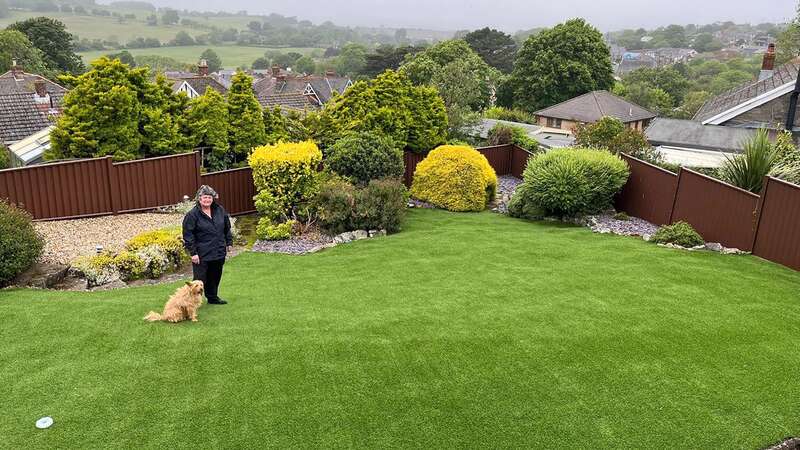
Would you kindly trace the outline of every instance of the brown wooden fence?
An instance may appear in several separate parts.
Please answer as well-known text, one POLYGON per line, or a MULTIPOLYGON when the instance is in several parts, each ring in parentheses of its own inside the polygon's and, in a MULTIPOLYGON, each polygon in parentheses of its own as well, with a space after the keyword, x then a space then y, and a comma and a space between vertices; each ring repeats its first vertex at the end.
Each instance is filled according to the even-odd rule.
POLYGON ((718 242, 726 246, 753 252, 757 256, 800 270, 800 187, 771 177, 767 177, 760 196, 698 173, 682 168, 677 175, 640 160, 623 155, 631 170, 631 176, 615 201, 616 209, 660 225, 684 221, 690 224, 709 242, 718 242))
POLYGON ((252 198, 256 195, 255 186, 253 182, 252 169, 248 167, 206 174, 201 175, 201 184, 212 186, 219 195, 219 201, 231 215, 247 214, 255 211, 255 206, 252 198))

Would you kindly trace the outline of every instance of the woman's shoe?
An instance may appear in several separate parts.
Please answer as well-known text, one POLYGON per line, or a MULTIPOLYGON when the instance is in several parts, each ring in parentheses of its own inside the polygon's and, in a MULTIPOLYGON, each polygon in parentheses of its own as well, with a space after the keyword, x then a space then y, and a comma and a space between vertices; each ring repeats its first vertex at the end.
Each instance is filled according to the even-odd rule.
POLYGON ((219 298, 212 300, 208 300, 208 304, 219 305, 224 305, 228 303, 224 300, 220 298, 219 298))

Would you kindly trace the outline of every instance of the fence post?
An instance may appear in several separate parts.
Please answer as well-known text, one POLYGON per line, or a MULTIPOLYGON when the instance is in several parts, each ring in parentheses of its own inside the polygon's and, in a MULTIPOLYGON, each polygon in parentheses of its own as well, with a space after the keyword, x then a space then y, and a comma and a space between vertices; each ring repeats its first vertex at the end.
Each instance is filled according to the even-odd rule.
POLYGON ((760 193, 760 197, 757 209, 756 210, 755 225, 755 229, 753 235, 753 242, 751 248, 751 252, 755 253, 756 244, 758 239, 758 235, 760 227, 760 222, 764 205, 767 200, 767 196, 769 185, 770 185, 771 177, 767 175, 764 177, 764 181, 762 186, 762 190, 760 193))
POLYGON ((112 211, 111 212, 116 215, 121 209, 121 201, 120 197, 121 193, 115 166, 114 167, 112 157, 106 156, 105 158, 108 176, 107 179, 108 192, 112 211))
POLYGON ((201 157, 199 152, 195 150, 194 154, 195 164, 195 170, 196 180, 195 185, 196 185, 195 189, 199 189, 201 185, 202 181, 201 180, 201 167, 202 169, 201 162, 201 157))
POLYGON ((684 169, 681 165, 678 172, 678 179, 676 183, 676 187, 672 205, 670 212, 668 224, 666 225, 670 225, 673 223, 673 219, 674 211, 677 201, 680 190, 680 183, 683 176, 684 169))

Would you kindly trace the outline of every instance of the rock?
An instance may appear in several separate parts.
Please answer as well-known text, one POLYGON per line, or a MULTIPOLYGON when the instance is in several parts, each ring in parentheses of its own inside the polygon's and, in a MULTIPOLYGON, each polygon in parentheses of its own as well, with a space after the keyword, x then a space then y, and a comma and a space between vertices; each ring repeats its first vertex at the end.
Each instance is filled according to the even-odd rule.
POLYGON ((13 284, 22 287, 30 287, 44 289, 52 288, 63 281, 69 273, 69 267, 65 265, 55 264, 38 263, 17 277, 13 284))
POLYGON ((603 234, 611 234, 611 232, 612 232, 610 228, 598 228, 597 231, 598 233, 603 234))
POLYGON ((723 247, 721 251, 721 253, 726 255, 737 254, 747 254, 748 252, 741 251, 740 249, 734 248, 727 248, 723 247))
POLYGON ((367 239, 370 237, 368 232, 364 230, 357 230, 352 233, 353 235, 353 240, 362 240, 367 239))
POLYGON ((648 234, 644 234, 641 236, 644 241, 648 242, 652 240, 652 235, 648 234))
POLYGON ((126 283, 118 278, 102 285, 95 287, 90 290, 97 291, 103 291, 108 290, 119 289, 128 287, 126 283))
POLYGON ((705 250, 706 248, 706 246, 704 245, 696 245, 698 246, 693 246, 690 250, 696 251, 701 250, 705 250))
POLYGON ((379 230, 369 230, 368 233, 370 237, 375 237, 377 235, 378 231, 379 230))
POLYGON ((708 250, 716 252, 720 252, 723 250, 723 246, 719 243, 706 243, 704 247, 708 250))
POLYGON ((354 240, 354 234, 351 232, 344 232, 337 236, 341 239, 341 243, 346 243, 350 242, 354 240))

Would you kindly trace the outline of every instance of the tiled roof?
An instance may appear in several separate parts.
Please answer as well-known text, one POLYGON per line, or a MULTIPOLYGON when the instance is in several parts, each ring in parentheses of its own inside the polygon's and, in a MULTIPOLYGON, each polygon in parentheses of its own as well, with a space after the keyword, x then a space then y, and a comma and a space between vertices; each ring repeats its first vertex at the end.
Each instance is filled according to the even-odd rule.
POLYGON ((209 87, 224 95, 227 93, 228 89, 212 77, 194 76, 194 77, 179 79, 175 81, 172 87, 173 91, 175 91, 185 82, 200 95, 204 94, 209 87))
POLYGON ((276 106, 279 106, 284 109, 288 109, 304 111, 314 109, 318 109, 318 105, 300 92, 290 92, 288 93, 274 93, 258 96, 259 103, 265 108, 272 108, 276 106))
POLYGON ((606 116, 615 118, 625 123, 655 118, 656 114, 606 91, 594 91, 536 112, 537 116, 554 118, 587 123, 593 123, 606 116))
POLYGON ((53 124, 55 120, 60 113, 64 92, 54 92, 49 94, 49 98, 37 100, 34 93, 14 93, 0 94, 0 139, 5 143, 21 140, 53 124))
POLYGON ((706 102, 695 115, 693 120, 703 122, 746 102, 778 88, 788 83, 792 83, 797 79, 800 68, 800 58, 799 58, 779 67, 774 71, 772 76, 761 80, 754 80, 715 97, 706 102))
POLYGON ((0 95, 14 93, 35 93, 34 81, 39 80, 45 80, 45 88, 47 92, 65 93, 67 89, 39 75, 31 74, 23 72, 16 77, 13 75, 12 70, 0 75, 0 95))

